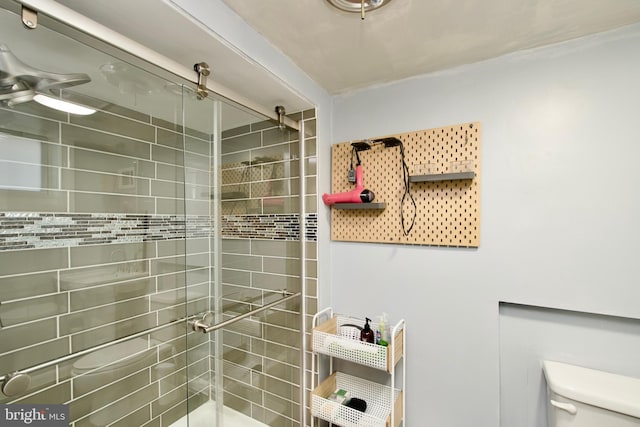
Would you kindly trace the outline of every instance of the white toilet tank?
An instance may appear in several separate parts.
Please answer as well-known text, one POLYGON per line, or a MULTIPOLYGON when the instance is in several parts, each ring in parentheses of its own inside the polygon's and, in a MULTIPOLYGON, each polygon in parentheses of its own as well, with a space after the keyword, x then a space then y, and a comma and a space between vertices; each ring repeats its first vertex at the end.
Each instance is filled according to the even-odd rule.
POLYGON ((635 427, 640 426, 640 379, 623 376, 552 361, 543 361, 543 368, 547 383, 549 400, 548 405, 549 427, 635 427))

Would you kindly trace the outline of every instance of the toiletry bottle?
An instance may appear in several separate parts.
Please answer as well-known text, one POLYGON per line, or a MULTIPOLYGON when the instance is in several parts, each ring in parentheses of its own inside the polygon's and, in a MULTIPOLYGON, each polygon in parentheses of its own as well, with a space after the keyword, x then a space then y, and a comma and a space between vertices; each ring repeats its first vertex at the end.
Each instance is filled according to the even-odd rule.
POLYGON ((370 343, 374 343, 375 339, 375 335, 373 331, 370 327, 369 323, 372 319, 366 318, 366 321, 362 331, 361 330, 360 340, 363 341, 370 343))
POLYGON ((380 337, 377 343, 380 345, 384 346, 388 346, 388 332, 386 328, 387 328, 387 315, 388 314, 384 313, 380 317, 378 328, 378 333, 380 337))

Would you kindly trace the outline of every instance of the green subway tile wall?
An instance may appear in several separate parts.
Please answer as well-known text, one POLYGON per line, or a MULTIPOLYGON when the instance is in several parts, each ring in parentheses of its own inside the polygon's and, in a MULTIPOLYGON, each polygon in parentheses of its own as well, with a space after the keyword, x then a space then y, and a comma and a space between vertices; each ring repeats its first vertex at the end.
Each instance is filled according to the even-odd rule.
MULTIPOLYGON (((209 309, 211 220, 210 215, 209 161, 212 137, 200 132, 191 132, 182 153, 183 134, 169 130, 166 122, 120 107, 85 118, 70 117, 30 104, 14 109, 0 107, 0 276, 0 364, 3 375, 185 317, 209 309), (185 215, 183 196, 196 203, 198 215, 185 215)), ((196 406, 210 398, 209 387, 195 389, 187 383, 186 372, 194 378, 202 375, 208 383, 211 372, 207 337, 194 332, 184 341, 184 326, 167 328, 33 373, 31 388, 21 396, 0 398, 1 403, 69 403, 72 426, 141 425, 147 423, 165 426, 186 414, 186 396, 196 406), (203 344, 207 352, 197 351, 203 344)))
MULTIPOLYGON (((272 120, 222 132, 222 181, 222 303, 227 313, 241 313, 253 308, 253 304, 277 300, 279 290, 300 291, 303 279, 307 285, 306 305, 314 310, 306 313, 309 318, 317 311, 315 279, 316 275, 317 206, 307 204, 305 217, 306 235, 301 238, 299 222, 300 184, 299 132, 280 129, 272 120), (301 241, 306 245, 306 277, 301 277, 301 241)), ((223 379, 225 404, 268 425, 291 427, 300 425, 301 361, 301 320, 299 302, 285 304, 226 330, 223 335, 223 379)), ((315 138, 305 144, 305 189, 311 198, 316 198, 316 157, 315 138)), ((306 135, 315 135, 315 110, 309 110, 292 116, 304 120, 306 135)))
MULTIPOLYGON (((0 107, 0 167, 13 173, 0 175, 0 364, 5 374, 212 308, 212 269, 216 255, 211 252, 212 202, 210 198, 211 136, 189 128, 183 138, 181 126, 115 105, 88 118, 72 118, 29 103, 14 109, 0 107)), ((299 217, 300 168, 298 131, 280 131, 274 122, 266 121, 223 132, 222 147, 222 271, 221 296, 226 318, 277 299, 281 289, 300 291, 302 279, 307 282, 307 305, 317 308, 315 282, 317 205, 307 201, 306 236, 300 236, 299 217), (300 241, 307 245, 306 278, 300 278, 300 241)), ((185 398, 189 394, 190 410, 214 396, 210 390, 215 378, 212 336, 190 333, 184 341, 184 327, 169 327, 114 350, 94 368, 94 376, 86 373, 79 358, 34 373, 31 388, 23 396, 0 398, 0 403, 70 403, 73 426, 130 425, 166 426, 186 414, 185 398), (112 369, 122 357, 135 353, 132 363, 112 369)), ((299 423, 300 395, 300 304, 288 303, 259 317, 241 322, 222 334, 224 400, 227 405, 272 426, 293 426, 299 423)), ((315 200, 315 137, 306 140, 304 185, 310 201, 315 200)), ((305 121, 307 135, 315 135, 315 111, 298 113, 305 121)))

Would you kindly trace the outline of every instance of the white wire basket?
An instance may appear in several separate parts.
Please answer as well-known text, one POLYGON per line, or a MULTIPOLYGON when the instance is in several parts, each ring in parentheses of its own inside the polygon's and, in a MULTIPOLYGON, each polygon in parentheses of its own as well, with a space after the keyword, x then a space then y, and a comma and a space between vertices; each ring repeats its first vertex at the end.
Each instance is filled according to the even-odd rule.
POLYGON ((339 372, 335 372, 321 383, 312 393, 311 410, 313 416, 343 427, 386 427, 391 425, 390 415, 392 410, 392 405, 396 405, 396 421, 402 419, 400 401, 401 391, 390 387, 339 372), (364 400, 367 405, 366 411, 362 412, 339 403, 328 399, 332 392, 337 389, 347 390, 352 398, 358 398, 364 400))
MULTIPOLYGON (((398 330, 394 339, 390 341, 388 347, 360 341, 360 330, 355 327, 346 325, 364 325, 364 320, 346 316, 336 315, 326 322, 314 328, 312 332, 312 350, 316 352, 389 372, 393 369, 390 358, 395 355, 394 364, 397 363, 402 354, 403 338, 403 330, 398 330)), ((371 324, 374 335, 377 331, 377 325, 371 324)))

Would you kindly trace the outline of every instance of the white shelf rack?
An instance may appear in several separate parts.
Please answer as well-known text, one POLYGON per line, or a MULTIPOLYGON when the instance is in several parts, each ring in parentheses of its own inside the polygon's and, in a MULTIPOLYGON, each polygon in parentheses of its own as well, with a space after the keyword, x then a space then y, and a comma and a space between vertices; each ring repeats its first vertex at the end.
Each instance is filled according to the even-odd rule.
MULTIPOLYGON (((404 421, 405 396, 403 390, 406 378, 405 337, 405 319, 390 327, 390 336, 388 347, 359 341, 360 330, 349 325, 363 325, 365 320, 341 315, 334 315, 332 308, 326 308, 313 316, 312 350, 315 354, 312 358, 312 375, 313 389, 311 393, 311 426, 315 427, 315 419, 319 418, 341 427, 399 427, 404 421), (384 385, 341 372, 333 372, 333 358, 345 360, 387 372, 391 386, 384 385), (367 408, 364 413, 327 399, 337 389, 347 390, 352 396, 367 401, 367 408), (321 381, 317 372, 320 361, 318 355, 328 356, 330 375, 321 381), (397 364, 402 362, 402 388, 395 388, 397 364)), ((371 328, 376 332, 378 326, 372 323, 371 328)))

